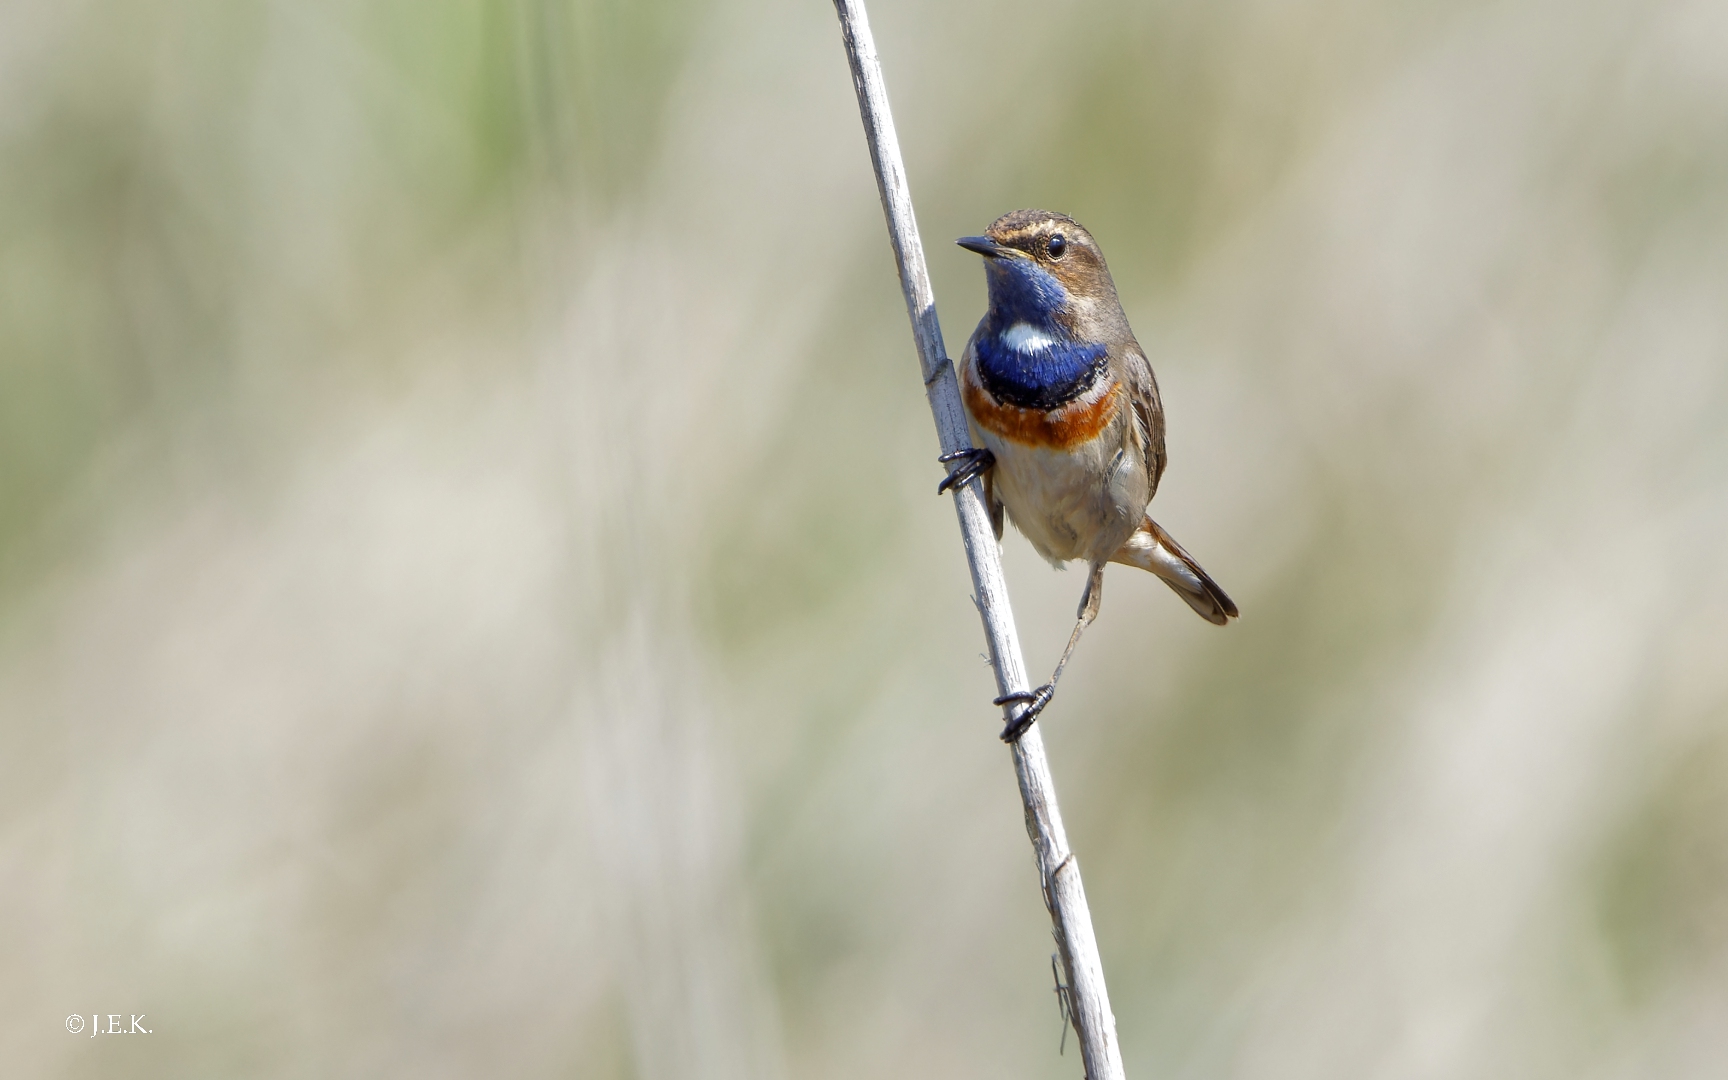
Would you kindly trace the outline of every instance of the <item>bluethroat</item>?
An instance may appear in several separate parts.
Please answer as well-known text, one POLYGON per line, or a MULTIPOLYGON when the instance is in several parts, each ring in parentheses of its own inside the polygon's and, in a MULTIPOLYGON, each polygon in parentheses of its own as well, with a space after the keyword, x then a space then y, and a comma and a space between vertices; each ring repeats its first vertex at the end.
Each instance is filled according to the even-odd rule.
POLYGON ((998 541, 1002 536, 1004 511, 1040 554, 1058 567, 1069 560, 1085 559, 1090 569, 1072 635, 1048 683, 1036 690, 999 697, 994 704, 1027 703, 1001 733, 1004 741, 1016 741, 1046 706, 1083 632, 1099 613, 1105 564, 1116 561, 1152 572, 1209 622, 1222 626, 1239 614, 1236 605, 1186 551, 1145 512, 1166 466, 1164 418, 1154 374, 1126 319, 1102 252, 1089 232, 1066 215, 1028 208, 1000 217, 983 236, 963 237, 956 243, 984 257, 990 307, 968 342, 958 373, 974 448, 942 457, 955 466, 938 491, 979 478, 998 541))

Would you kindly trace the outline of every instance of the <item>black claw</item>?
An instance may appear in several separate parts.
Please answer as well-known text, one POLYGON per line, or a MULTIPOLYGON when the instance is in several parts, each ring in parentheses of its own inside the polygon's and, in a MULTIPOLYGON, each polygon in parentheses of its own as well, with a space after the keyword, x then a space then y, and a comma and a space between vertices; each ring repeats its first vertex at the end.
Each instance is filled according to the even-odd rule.
POLYGON ((1027 702, 1027 707, 1009 721, 1000 735, 1002 741, 1010 743, 1016 742, 1038 717, 1054 696, 1053 684, 1046 684, 1032 691, 1023 691, 1003 695, 993 700, 993 704, 999 706, 1019 702, 1027 702))
POLYGON ((992 452, 986 448, 970 448, 962 451, 941 455, 938 460, 945 464, 959 461, 963 463, 940 482, 938 488, 938 495, 946 493, 949 489, 964 485, 974 478, 983 474, 995 465, 996 460, 992 452))

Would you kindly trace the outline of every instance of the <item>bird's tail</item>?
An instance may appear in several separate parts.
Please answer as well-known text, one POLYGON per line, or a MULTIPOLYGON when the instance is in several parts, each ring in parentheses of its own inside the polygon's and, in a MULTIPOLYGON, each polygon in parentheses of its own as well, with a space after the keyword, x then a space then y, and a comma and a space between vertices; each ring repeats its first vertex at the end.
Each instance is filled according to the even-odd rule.
POLYGON ((1140 527, 1110 560, 1144 569, 1159 577, 1201 616, 1214 624, 1223 625, 1239 614, 1236 605, 1221 588, 1175 540, 1148 516, 1140 527))

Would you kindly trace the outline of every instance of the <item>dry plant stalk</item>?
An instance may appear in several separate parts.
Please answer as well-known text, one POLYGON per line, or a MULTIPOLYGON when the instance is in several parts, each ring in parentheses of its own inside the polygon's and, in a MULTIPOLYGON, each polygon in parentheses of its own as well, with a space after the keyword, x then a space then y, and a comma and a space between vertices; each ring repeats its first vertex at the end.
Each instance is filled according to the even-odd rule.
MULTIPOLYGON (((971 447, 953 364, 947 358, 884 82, 862 0, 835 0, 869 147, 921 364, 923 379, 944 455, 971 447)), ((1124 1080, 1123 1067, 1098 950, 1077 862, 1069 849, 1038 726, 1034 725, 1012 746, 1013 759, 1065 979, 1068 1011, 1079 1038, 1087 1080, 1124 1080)), ((983 498, 981 479, 954 489, 954 500, 999 693, 1004 695, 1029 689, 996 542, 983 498)), ((1005 719, 1026 706, 1012 703, 1004 708, 1005 719)))

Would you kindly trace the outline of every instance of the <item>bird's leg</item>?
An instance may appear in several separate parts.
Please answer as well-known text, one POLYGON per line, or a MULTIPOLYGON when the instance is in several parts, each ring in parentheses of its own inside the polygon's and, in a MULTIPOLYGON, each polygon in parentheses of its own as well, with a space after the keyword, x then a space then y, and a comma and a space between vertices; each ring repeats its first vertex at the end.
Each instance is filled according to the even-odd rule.
POLYGON ((1001 705, 1026 701, 1027 707, 1009 721, 1000 736, 1003 741, 1012 743, 1019 739, 1053 698, 1057 683, 1084 631, 1096 617, 1101 604, 1104 563, 1100 562, 1092 564, 1089 578, 1081 599, 1076 626, 1049 682, 1034 690, 1011 693, 995 699, 992 704, 1001 705))
POLYGON ((988 448, 971 448, 942 455, 938 459, 943 465, 958 461, 964 463, 950 473, 939 483, 938 494, 944 494, 950 489, 964 485, 974 478, 983 474, 993 467, 996 463, 995 455, 988 448))

